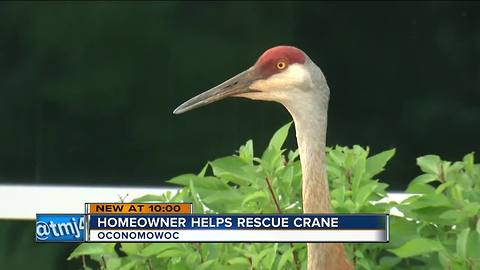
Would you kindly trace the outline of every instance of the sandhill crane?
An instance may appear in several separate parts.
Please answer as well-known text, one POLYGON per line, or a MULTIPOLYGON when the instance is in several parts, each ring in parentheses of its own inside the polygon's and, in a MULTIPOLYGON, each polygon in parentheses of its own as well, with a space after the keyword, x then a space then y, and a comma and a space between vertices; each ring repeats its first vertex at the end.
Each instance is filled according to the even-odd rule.
MULTIPOLYGON (((280 103, 289 111, 294 121, 303 177, 303 207, 304 213, 331 213, 330 196, 325 167, 325 146, 327 122, 327 113, 329 97, 329 89, 325 77, 319 67, 300 49, 289 46, 278 46, 267 50, 261 55, 253 66, 217 86, 190 99, 175 109, 174 113, 179 114, 200 107, 227 97, 242 97, 257 100, 274 101, 280 103)), ((332 243, 307 243, 308 257, 308 270, 333 269, 354 269, 347 258, 342 244, 332 243)))

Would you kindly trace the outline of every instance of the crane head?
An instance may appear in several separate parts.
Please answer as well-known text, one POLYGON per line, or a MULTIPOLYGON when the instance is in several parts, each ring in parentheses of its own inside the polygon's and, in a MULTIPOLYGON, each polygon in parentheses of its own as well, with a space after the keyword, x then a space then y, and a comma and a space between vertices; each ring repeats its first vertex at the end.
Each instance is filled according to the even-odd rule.
POLYGON ((313 63, 304 52, 297 48, 290 46, 277 46, 267 50, 261 55, 253 66, 220 84, 192 98, 184 103, 174 110, 174 114, 179 114, 211 103, 229 97, 242 97, 257 100, 277 101, 284 104, 299 96, 301 92, 305 92, 312 88, 313 81, 311 75, 312 66, 317 68, 323 79, 323 74, 313 63))

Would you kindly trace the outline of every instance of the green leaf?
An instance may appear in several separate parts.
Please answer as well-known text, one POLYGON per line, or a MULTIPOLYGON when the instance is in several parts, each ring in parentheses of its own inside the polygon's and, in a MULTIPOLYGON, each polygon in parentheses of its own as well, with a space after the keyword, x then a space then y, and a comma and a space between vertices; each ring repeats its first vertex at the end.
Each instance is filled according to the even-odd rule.
POLYGON ((408 193, 427 194, 435 192, 435 188, 432 186, 428 184, 416 183, 411 183, 408 187, 406 191, 408 193))
POLYGON ((192 199, 193 205, 193 209, 192 209, 194 213, 202 213, 205 211, 203 203, 200 201, 198 192, 196 186, 197 182, 194 182, 194 179, 190 178, 189 183, 189 187, 192 199))
POLYGON ((328 153, 327 158, 331 160, 330 164, 333 164, 338 166, 339 167, 343 167, 343 166, 345 162, 345 158, 346 156, 340 148, 341 147, 337 146, 334 148, 327 152, 328 153))
POLYGON ((259 200, 264 201, 268 199, 268 195, 266 191, 258 191, 246 196, 242 202, 242 205, 244 205, 249 202, 259 200))
POLYGON ((441 214, 440 217, 441 219, 452 220, 457 223, 464 222, 469 218, 476 216, 480 209, 480 203, 468 203, 462 208, 464 209, 456 209, 448 210, 441 214))
POLYGON ((152 243, 143 249, 140 253, 143 256, 147 257, 154 256, 163 252, 170 249, 176 249, 181 248, 181 245, 177 243, 152 243))
POLYGON ((425 174, 423 174, 417 177, 411 181, 407 188, 406 192, 423 194, 432 193, 436 190, 434 187, 428 184, 429 183, 435 181, 438 179, 437 175, 429 173, 425 174))
POLYGON ((104 258, 104 259, 106 263, 105 268, 108 269, 118 269, 122 264, 122 259, 118 257, 111 257, 107 258, 104 258))
POLYGON ((173 178, 167 181, 168 182, 174 184, 178 184, 184 186, 191 187, 191 180, 195 186, 195 187, 208 189, 213 190, 224 190, 229 188, 229 187, 225 180, 222 180, 216 177, 209 176, 205 177, 201 177, 193 174, 185 174, 173 178))
POLYGON ((359 259, 356 264, 359 266, 361 266, 362 269, 368 270, 372 270, 372 266, 371 268, 369 260, 365 259, 359 259))
POLYGON ((445 251, 442 251, 438 252, 438 259, 443 269, 449 269, 451 268, 452 260, 452 256, 446 252, 445 251))
POLYGON ((448 188, 451 186, 452 186, 456 183, 452 182, 446 182, 441 184, 440 184, 435 191, 438 195, 439 194, 443 192, 448 188))
POLYGON ((215 176, 226 179, 236 184, 241 185, 246 185, 250 183, 254 182, 257 176, 255 168, 246 164, 243 160, 236 156, 230 156, 228 157, 220 158, 210 162, 212 168, 215 176))
POLYGON ((427 253, 440 251, 444 248, 439 241, 423 238, 418 238, 409 241, 400 247, 395 249, 389 249, 389 251, 402 258, 407 258, 420 255, 427 253))
POLYGON ((461 257, 459 258, 466 259, 467 257, 467 243, 469 236, 470 232, 470 228, 463 229, 461 233, 457 235, 457 240, 456 244, 457 254, 461 257))
POLYGON ((472 230, 469 235, 466 249, 467 255, 467 257, 476 259, 478 264, 480 264, 480 259, 477 254, 480 254, 480 233, 475 230, 472 230))
POLYGON ((264 258, 265 257, 270 253, 273 252, 272 249, 273 248, 263 248, 260 253, 256 254, 252 259, 252 263, 255 268, 260 268, 260 264, 264 258))
POLYGON ((435 155, 428 155, 417 158, 417 164, 421 169, 424 172, 433 174, 437 175, 440 174, 440 168, 441 160, 439 156, 435 155))
POLYGON ((216 261, 217 260, 211 259, 213 260, 209 260, 204 262, 199 266, 195 269, 200 270, 206 270, 211 268, 212 266, 216 261))
POLYGON ((191 174, 184 174, 175 177, 171 179, 166 181, 166 182, 174 184, 176 184, 184 186, 188 186, 190 182, 191 179, 197 179, 198 177, 197 175, 191 174))
POLYGON ((295 161, 299 156, 299 151, 298 149, 294 151, 290 151, 288 154, 288 161, 291 162, 295 161))
POLYGON ((236 190, 225 190, 227 191, 222 191, 211 193, 207 193, 203 196, 202 201, 211 209, 217 212, 224 212, 231 211, 241 206, 241 203, 243 199, 243 195, 236 190))
POLYGON ((368 158, 366 162, 366 170, 370 178, 371 177, 372 177, 379 173, 383 171, 385 166, 389 160, 393 157, 395 153, 395 149, 391 149, 380 153, 375 155, 368 158))
POLYGON ((296 162, 293 163, 290 163, 280 171, 279 171, 278 175, 278 179, 273 179, 277 181, 275 181, 274 185, 279 187, 280 191, 279 195, 283 197, 285 202, 286 201, 290 201, 293 196, 293 200, 295 200, 297 196, 297 192, 300 192, 300 188, 295 188, 293 191, 292 189, 296 176, 296 170, 298 170, 298 168, 296 168, 296 162))
POLYGON ((275 149, 280 150, 284 143, 287 137, 289 129, 292 123, 293 122, 289 122, 276 131, 272 137, 267 148, 271 148, 275 149))
POLYGON ((209 163, 205 164, 201 171, 199 172, 197 176, 202 177, 204 177, 208 168, 209 164, 207 164, 209 163))
POLYGON ((141 197, 137 198, 136 197, 133 201, 132 199, 132 203, 137 203, 154 202, 164 202, 165 200, 165 195, 158 195, 148 194, 141 197))
POLYGON ((286 263, 290 261, 292 264, 293 262, 293 248, 290 248, 284 252, 280 258, 277 269, 285 269, 285 267, 286 263))
POLYGON ((134 269, 134 268, 138 263, 139 265, 139 261, 137 260, 133 260, 125 264, 118 268, 118 270, 129 270, 134 269))
POLYGON ((233 265, 244 265, 249 266, 250 264, 249 260, 243 257, 234 257, 236 258, 229 259, 227 262, 228 264, 233 265))
POLYGON ((391 269, 395 266, 401 262, 401 259, 397 257, 387 256, 383 257, 381 257, 380 261, 379 259, 379 263, 383 270, 384 269, 391 269))
POLYGON ((171 257, 184 256, 188 254, 188 251, 183 249, 168 249, 156 255, 157 258, 167 258, 171 257))
POLYGON ((248 140, 245 145, 241 146, 239 150, 239 156, 242 160, 246 162, 246 163, 253 164, 254 153, 253 148, 253 142, 252 140, 248 140))
POLYGON ((139 255, 141 250, 145 247, 145 244, 141 243, 121 243, 121 247, 120 249, 128 255, 130 256, 133 255, 139 255))
POLYGON ((452 203, 451 202, 448 197, 447 197, 443 194, 438 194, 434 193, 432 194, 426 194, 422 196, 418 197, 416 197, 416 199, 412 201, 412 206, 413 206, 418 209, 420 208, 435 207, 453 207, 452 203))
POLYGON ((439 180, 438 179, 437 175, 429 173, 425 174, 423 174, 415 178, 411 181, 410 185, 417 184, 426 184, 435 181, 439 180))
POLYGON ((354 252, 354 256, 358 258, 363 258, 365 257, 362 251, 361 250, 357 250, 354 252))
POLYGON ((184 257, 187 257, 183 260, 185 260, 185 262, 189 268, 192 268, 198 265, 201 261, 201 256, 198 252, 190 251, 189 249, 188 253, 186 252, 184 257))
POLYGON ((115 243, 82 243, 74 249, 74 250, 67 259, 70 260, 77 257, 85 255, 89 255, 100 254, 104 255, 109 254, 116 254, 115 250, 114 249, 115 243))
POLYGON ((331 196, 332 200, 334 200, 339 203, 343 203, 345 199, 345 186, 340 186, 340 187, 336 189, 331 192, 331 196))
POLYGON ((474 165, 474 153, 470 153, 466 155, 463 158, 464 167, 467 172, 470 173, 473 171, 474 165))
POLYGON ((274 177, 275 175, 276 170, 280 168, 284 165, 284 158, 281 150, 275 149, 271 147, 269 147, 263 154, 261 159, 260 162, 265 175, 269 177, 274 177))
POLYGON ((372 182, 360 187, 357 193, 353 194, 355 195, 354 198, 355 202, 359 204, 359 205, 363 205, 367 200, 369 197, 377 187, 377 183, 376 182, 372 182))
POLYGON ((262 262, 263 262, 263 266, 267 269, 272 269, 273 267, 274 262, 277 255, 277 253, 278 243, 274 243, 272 248, 266 250, 269 250, 266 255, 262 262))

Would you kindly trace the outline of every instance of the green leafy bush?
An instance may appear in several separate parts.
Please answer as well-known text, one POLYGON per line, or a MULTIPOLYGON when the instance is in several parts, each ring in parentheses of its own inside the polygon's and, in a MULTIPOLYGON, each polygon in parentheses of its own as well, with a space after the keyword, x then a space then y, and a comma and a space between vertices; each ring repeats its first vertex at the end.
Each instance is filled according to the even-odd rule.
MULTIPOLYGON (((369 157, 369 149, 358 146, 344 147, 327 148, 327 171, 330 184, 332 205, 335 211, 341 213, 389 213, 394 206, 405 216, 391 216, 390 243, 346 244, 347 251, 357 269, 480 269, 480 164, 474 164, 473 154, 466 155, 462 162, 450 163, 432 155, 418 158, 417 163, 424 173, 411 182, 406 192, 418 193, 400 204, 392 202, 379 202, 386 194, 387 185, 376 178, 394 154, 393 149, 369 157)), ((195 213, 302 213, 301 188, 301 171, 298 151, 287 151, 282 148, 291 124, 287 124, 276 132, 260 158, 255 157, 251 140, 241 147, 235 155, 221 158, 208 162, 198 174, 184 174, 168 181, 182 187, 176 194, 147 195, 133 201, 138 202, 193 202, 195 213)), ((75 249, 68 259, 81 258, 85 269, 92 267, 103 269, 167 269, 171 270, 208 269, 306 269, 306 244, 292 243, 129 243, 107 244, 85 243, 75 249)))

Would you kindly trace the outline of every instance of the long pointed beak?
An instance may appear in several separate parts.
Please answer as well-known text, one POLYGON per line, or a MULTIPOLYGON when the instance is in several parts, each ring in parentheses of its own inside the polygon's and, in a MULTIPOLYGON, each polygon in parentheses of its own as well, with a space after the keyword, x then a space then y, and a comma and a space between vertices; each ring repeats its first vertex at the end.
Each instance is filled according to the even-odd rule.
POLYGON ((190 99, 182 104, 174 110, 173 114, 180 114, 196 108, 204 106, 216 101, 223 100, 221 99, 239 94, 250 92, 249 86, 256 80, 260 79, 260 76, 254 71, 256 70, 252 67, 247 70, 231 78, 217 86, 210 89, 190 99))

